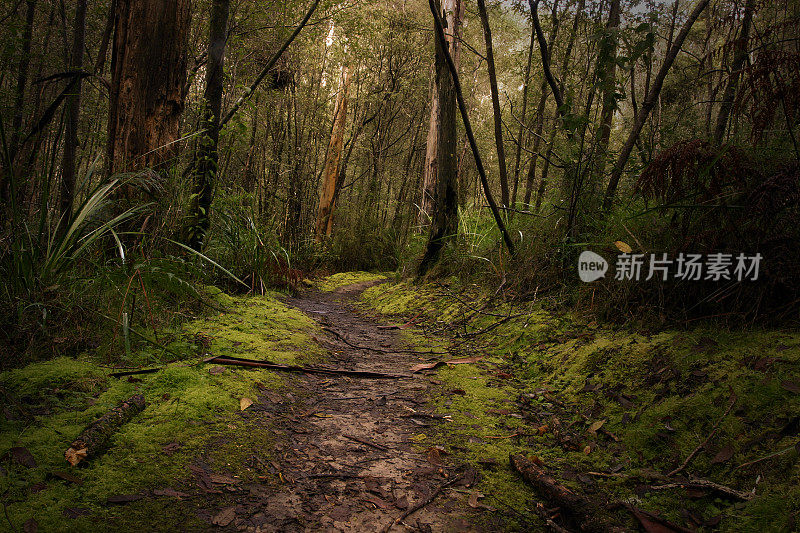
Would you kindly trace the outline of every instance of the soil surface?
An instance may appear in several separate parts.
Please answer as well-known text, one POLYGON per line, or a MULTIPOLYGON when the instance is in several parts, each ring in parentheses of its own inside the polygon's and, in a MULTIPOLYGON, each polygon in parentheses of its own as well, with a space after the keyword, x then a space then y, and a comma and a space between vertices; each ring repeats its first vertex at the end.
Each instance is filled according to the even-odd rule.
MULTIPOLYGON (((285 392, 267 391, 243 414, 249 431, 273 431, 276 441, 271 460, 263 460, 254 449, 251 466, 265 472, 264 480, 279 478, 283 483, 250 484, 232 483, 223 487, 217 482, 208 483, 208 504, 200 513, 205 520, 232 531, 372 531, 490 531, 496 528, 491 516, 467 505, 477 475, 472 469, 451 464, 437 449, 416 445, 412 437, 435 430, 436 425, 447 421, 426 407, 437 381, 408 371, 426 357, 403 344, 398 329, 378 328, 381 322, 358 311, 353 304, 356 297, 374 281, 344 287, 328 293, 313 291, 284 300, 319 322, 325 334, 314 338, 331 353, 326 365, 343 369, 364 370, 409 376, 398 379, 375 379, 303 374, 291 377, 285 392)), ((201 461, 196 467, 199 485, 209 475, 201 461)))

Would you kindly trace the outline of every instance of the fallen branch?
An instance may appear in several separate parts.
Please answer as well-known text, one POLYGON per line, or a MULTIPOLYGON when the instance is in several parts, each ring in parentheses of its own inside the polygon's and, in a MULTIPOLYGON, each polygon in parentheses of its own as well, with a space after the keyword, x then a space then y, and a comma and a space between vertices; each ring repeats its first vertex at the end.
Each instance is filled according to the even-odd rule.
POLYGON ((244 359, 228 356, 217 356, 204 360, 204 362, 213 362, 216 364, 234 366, 243 366, 257 368, 264 368, 283 371, 315 374, 338 375, 344 375, 354 377, 382 379, 398 379, 412 377, 408 375, 392 374, 378 372, 338 369, 331 369, 319 367, 280 364, 263 361, 244 359))
POLYGON ((387 533, 395 525, 400 523, 414 513, 433 502, 438 495, 445 489, 461 479, 464 474, 455 477, 442 484, 438 487, 426 498, 408 509, 400 516, 385 526, 379 533, 387 533))
POLYGON ((623 529, 613 524, 611 518, 598 506, 590 500, 559 483, 543 469, 523 456, 511 454, 509 458, 512 468, 518 472, 539 494, 555 505, 559 507, 573 518, 581 531, 601 533, 623 531, 623 529))
POLYGON ((795 450, 800 451, 800 442, 793 445, 755 460, 744 463, 734 468, 734 471, 745 467, 750 466, 769 459, 782 455, 790 451, 795 450))
POLYGON ((146 404, 143 395, 134 395, 120 405, 107 412, 84 430, 65 452, 65 459, 74 467, 91 456, 99 455, 105 448, 111 437, 117 430, 145 408, 146 404))
POLYGON ((732 409, 736 401, 736 395, 732 396, 729 404, 727 408, 720 418, 716 422, 711 432, 689 455, 681 465, 667 474, 667 477, 671 477, 685 469, 693 459, 707 444, 716 433, 723 419, 725 419, 732 409))
POLYGON ((352 435, 346 434, 342 434, 342 436, 349 439, 364 445, 377 449, 381 451, 388 451, 388 447, 375 443, 369 441, 352 435))
POLYGON ((448 352, 419 351, 403 349, 383 350, 385 349, 376 348, 368 346, 358 345, 352 343, 341 333, 327 326, 322 326, 322 329, 333 334, 349 346, 356 349, 373 351, 374 352, 386 354, 402 353, 406 353, 418 355, 447 355, 448 352))
POLYGON ((682 488, 691 489, 704 489, 713 491, 740 501, 748 501, 754 497, 754 493, 740 491, 708 480, 700 479, 694 479, 690 481, 669 483, 661 485, 651 486, 652 490, 665 490, 682 488))

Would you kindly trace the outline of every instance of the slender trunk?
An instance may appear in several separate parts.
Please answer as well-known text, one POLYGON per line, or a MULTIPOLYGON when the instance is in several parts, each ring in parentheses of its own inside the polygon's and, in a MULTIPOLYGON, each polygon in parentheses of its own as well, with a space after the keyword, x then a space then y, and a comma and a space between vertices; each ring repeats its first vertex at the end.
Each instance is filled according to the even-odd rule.
MULTIPOLYGON (((78 144, 78 136, 77 132, 79 123, 81 88, 81 78, 78 77, 72 92, 65 100, 66 125, 63 158, 60 203, 60 227, 66 229, 72 214, 75 191, 76 159, 78 144)), ((70 70, 77 71, 83 69, 83 55, 85 38, 86 0, 77 0, 75 12, 74 31, 70 66, 70 70)))
POLYGON ((482 22, 486 52, 487 67, 489 76, 494 119, 495 139, 499 168, 499 177, 501 192, 501 201, 503 206, 509 206, 510 202, 508 181, 502 127, 502 119, 499 98, 499 94, 493 53, 492 38, 488 15, 484 0, 478 0, 478 4, 480 16, 482 22))
POLYGON ((734 100, 738 86, 739 78, 747 58, 748 44, 751 24, 755 1, 753 0, 747 0, 745 6, 741 29, 739 36, 736 42, 736 49, 731 66, 730 77, 728 83, 724 92, 716 124, 714 135, 714 140, 715 144, 719 145, 723 142, 734 100))
POLYGON ((30 63, 32 32, 35 14, 36 0, 27 0, 26 20, 23 32, 14 101, 14 115, 12 121, 12 133, 9 145, 9 161, 3 160, 3 169, 0 173, 0 200, 3 204, 7 204, 10 198, 11 188, 11 182, 14 178, 13 169, 6 166, 13 163, 17 151, 22 129, 25 94, 30 63))
POLYGON ((616 33, 620 24, 620 0, 612 0, 609 10, 609 16, 606 28, 606 34, 601 42, 598 58, 599 67, 598 72, 598 81, 603 89, 602 100, 601 120, 598 135, 598 152, 596 156, 599 160, 595 171, 595 180, 598 184, 605 171, 609 145, 611 128, 616 107, 616 73, 618 38, 616 33))
POLYGON ((204 96, 204 109, 203 132, 196 149, 193 176, 192 222, 189 230, 188 243, 193 249, 198 251, 202 249, 210 223, 210 213, 214 186, 217 178, 219 129, 224 77, 224 58, 230 0, 213 0, 209 26, 208 59, 206 70, 206 84, 204 96))
POLYGON ((342 70, 338 93, 335 102, 332 128, 323 173, 323 186, 320 198, 316 223, 316 241, 320 242, 324 236, 330 236, 332 227, 329 222, 335 206, 333 202, 342 154, 344 134, 347 119, 348 93, 350 82, 350 69, 345 65, 342 70))
POLYGON ((525 128, 527 108, 529 80, 535 41, 535 34, 532 32, 529 44, 527 60, 523 83, 523 97, 519 128, 517 139, 517 147, 515 156, 514 175, 514 181, 511 199, 511 207, 515 206, 518 191, 520 172, 520 163, 522 147, 525 143, 525 128))
POLYGON ((625 143, 615 163, 605 195, 603 208, 605 212, 610 212, 622 173, 636 141, 650 112, 654 107, 659 96, 665 78, 679 52, 682 45, 693 25, 702 12, 708 5, 710 0, 700 0, 681 29, 673 44, 666 54, 664 62, 654 80, 653 85, 648 91, 646 98, 642 103, 640 111, 625 143))

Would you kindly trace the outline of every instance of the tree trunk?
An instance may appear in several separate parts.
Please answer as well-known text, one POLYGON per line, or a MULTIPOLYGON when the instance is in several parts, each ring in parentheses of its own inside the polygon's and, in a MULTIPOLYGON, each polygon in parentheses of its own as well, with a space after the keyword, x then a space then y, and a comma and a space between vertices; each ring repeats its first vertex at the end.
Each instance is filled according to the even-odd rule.
POLYGON ((509 206, 510 201, 506 162, 502 130, 502 120, 493 52, 491 31, 487 12, 484 0, 478 0, 478 4, 480 16, 482 23, 485 43, 487 66, 489 77, 494 120, 495 140, 499 166, 499 176, 501 191, 501 201, 503 206, 509 206))
POLYGON ((344 134, 347 118, 348 96, 350 81, 350 69, 345 65, 342 70, 338 93, 335 101, 332 129, 323 172, 323 186, 320 198, 316 223, 316 241, 320 242, 324 236, 330 236, 332 229, 330 222, 334 207, 334 198, 342 154, 344 134))
MULTIPOLYGON (((439 77, 438 67, 434 64, 433 81, 431 91, 431 111, 426 146, 425 162, 423 170, 423 184, 419 222, 422 226, 427 224, 433 215, 435 200, 438 188, 438 144, 440 126, 439 121, 440 114, 439 89, 437 84, 439 77)), ((463 0, 444 0, 443 11, 443 19, 446 23, 445 36, 451 56, 456 66, 459 66, 461 29, 464 13, 463 0)))
POLYGON ((201 251, 210 223, 210 213, 214 186, 217 176, 219 130, 224 78, 224 57, 230 0, 213 0, 209 26, 208 61, 206 68, 206 84, 204 96, 205 109, 202 131, 195 154, 193 181, 192 223, 189 229, 188 243, 194 250, 201 251))
POLYGON ((606 28, 606 33, 601 42, 598 58, 598 82, 603 90, 602 99, 601 121, 598 133, 598 151, 596 155, 599 159, 595 174, 595 183, 599 183, 605 171, 613 116, 616 109, 616 73, 618 38, 617 33, 620 23, 620 0, 612 0, 609 9, 609 16, 606 28))
MULTIPOLYGON (((77 132, 79 123, 81 88, 81 79, 77 78, 74 89, 65 101, 66 126, 62 166, 62 173, 60 203, 60 227, 65 229, 68 225, 72 214, 75 190, 76 156, 78 145, 78 136, 77 132)), ((79 72, 83 67, 83 56, 85 36, 86 0, 78 0, 76 6, 70 70, 79 72)))
POLYGON ((190 0, 119 0, 116 7, 115 31, 112 52, 112 70, 108 124, 107 165, 110 173, 138 170, 144 168, 157 168, 169 163, 177 155, 180 119, 184 106, 184 83, 186 76, 186 48, 190 22, 190 0))
POLYGON ((722 144, 724 139, 731 110, 738 86, 739 78, 748 55, 748 45, 750 30, 754 8, 755 0, 747 0, 745 5, 741 29, 739 36, 736 42, 736 49, 731 66, 729 81, 724 92, 716 124, 714 135, 714 142, 718 145, 722 144))
POLYGON ((666 55, 663 63, 653 82, 653 86, 648 90, 647 95, 641 106, 640 111, 625 143, 615 163, 604 198, 603 211, 610 212, 622 173, 636 141, 645 123, 659 96, 665 78, 679 52, 682 45, 693 25, 702 12, 708 5, 710 0, 701 0, 690 15, 666 55))
POLYGON ((17 151, 22 129, 25 91, 30 63, 32 32, 35 14, 36 0, 27 0, 26 20, 23 32, 14 101, 14 115, 12 121, 12 134, 9 146, 9 161, 3 160, 3 168, 0 174, 0 210, 9 202, 14 174, 13 168, 7 166, 13 163, 17 151))
POLYGON ((514 181, 511 199, 511 204, 512 208, 516 204, 519 182, 520 163, 522 147, 525 143, 526 132, 525 126, 527 111, 528 90, 535 39, 535 34, 532 32, 529 44, 527 61, 525 71, 523 83, 523 97, 517 141, 514 169, 514 181))
MULTIPOLYGON (((453 77, 446 63, 445 48, 457 44, 455 38, 451 41, 444 34, 444 39, 440 39, 438 32, 436 38, 436 84, 439 103, 437 153, 437 185, 433 217, 425 253, 418 269, 418 275, 422 276, 436 263, 446 242, 454 238, 457 232, 458 218, 456 136, 456 101, 453 77)), ((438 9, 447 25, 444 29, 450 29, 450 35, 455 36, 460 19, 458 15, 461 10, 461 0, 455 0, 455 6, 447 0, 444 9, 438 9)))

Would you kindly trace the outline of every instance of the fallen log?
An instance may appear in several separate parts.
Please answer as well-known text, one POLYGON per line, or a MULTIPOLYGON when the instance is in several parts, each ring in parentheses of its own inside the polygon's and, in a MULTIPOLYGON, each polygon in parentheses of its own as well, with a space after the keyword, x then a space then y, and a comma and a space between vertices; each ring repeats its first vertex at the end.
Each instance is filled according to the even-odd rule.
POLYGON ((561 484, 541 467, 521 455, 511 454, 509 458, 512 468, 518 472, 535 490, 551 504, 559 507, 566 515, 570 516, 581 531, 592 533, 622 532, 626 529, 614 524, 610 516, 598 505, 567 487, 561 484))
POLYGON ((134 395, 120 405, 109 410, 98 419, 87 427, 65 452, 65 458, 72 466, 76 466, 83 461, 104 451, 111 437, 117 430, 145 408, 146 404, 143 395, 134 395))

